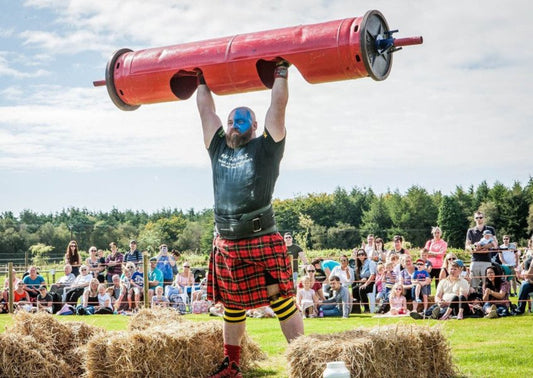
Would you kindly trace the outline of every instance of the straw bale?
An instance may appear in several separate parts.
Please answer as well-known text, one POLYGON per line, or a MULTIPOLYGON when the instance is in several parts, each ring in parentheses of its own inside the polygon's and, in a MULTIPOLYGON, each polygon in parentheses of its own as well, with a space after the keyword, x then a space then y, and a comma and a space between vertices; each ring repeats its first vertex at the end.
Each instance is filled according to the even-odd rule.
POLYGON ((450 346, 438 327, 407 325, 396 325, 366 329, 361 328, 344 332, 331 334, 301 336, 290 344, 286 350, 289 377, 299 377, 304 378, 321 377, 328 361, 344 361, 352 377, 394 377, 417 376, 450 377, 457 375, 452 360, 450 346))
POLYGON ((174 310, 170 308, 157 308, 151 309, 147 308, 143 308, 131 318, 128 328, 130 331, 139 330, 143 330, 155 325, 160 324, 170 324, 179 323, 185 320, 179 312, 174 310))
MULTIPOLYGON (((141 330, 136 330, 128 332, 116 332, 103 336, 92 338, 87 347, 87 365, 88 377, 102 378, 115 376, 126 377, 148 376, 153 377, 206 377, 218 364, 223 358, 222 325, 220 321, 198 322, 181 321, 172 323, 162 324, 141 330)), ((242 344, 241 364, 244 371, 250 368, 263 355, 258 346, 246 336, 242 344)))
POLYGON ((42 347, 42 345, 31 336, 24 336, 8 333, 0 334, 0 364, 0 377, 50 377, 65 378, 77 376, 73 375, 69 366, 48 349, 42 347))

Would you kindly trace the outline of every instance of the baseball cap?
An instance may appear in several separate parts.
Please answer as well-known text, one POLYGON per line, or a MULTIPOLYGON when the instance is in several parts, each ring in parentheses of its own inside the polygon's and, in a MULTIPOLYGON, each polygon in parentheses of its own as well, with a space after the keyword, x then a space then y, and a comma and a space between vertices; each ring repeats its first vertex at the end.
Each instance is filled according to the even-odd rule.
POLYGON ((39 290, 46 289, 47 288, 46 285, 41 285, 39 288, 39 290))
POLYGON ((425 261, 421 259, 417 259, 415 263, 424 263, 425 265, 425 261))
POLYGON ((464 262, 462 260, 458 259, 454 261, 456 262, 456 264, 461 267, 464 267, 464 262))
POLYGON ((492 234, 491 230, 487 229, 483 231, 483 235, 492 235, 492 234))
POLYGON ((136 240, 130 240, 130 244, 137 244, 136 240))
POLYGON ((155 261, 157 262, 157 258, 155 257, 151 257, 149 260, 150 262, 155 261))

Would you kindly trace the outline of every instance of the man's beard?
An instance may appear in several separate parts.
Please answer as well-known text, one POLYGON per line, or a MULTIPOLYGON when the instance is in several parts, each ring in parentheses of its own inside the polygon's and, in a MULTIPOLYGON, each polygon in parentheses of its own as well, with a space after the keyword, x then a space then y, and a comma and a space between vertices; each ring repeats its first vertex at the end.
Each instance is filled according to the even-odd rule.
POLYGON ((230 134, 226 134, 226 142, 229 147, 235 149, 239 147, 243 146, 249 142, 251 140, 252 136, 252 128, 250 128, 243 134, 238 133, 240 132, 234 131, 230 134))

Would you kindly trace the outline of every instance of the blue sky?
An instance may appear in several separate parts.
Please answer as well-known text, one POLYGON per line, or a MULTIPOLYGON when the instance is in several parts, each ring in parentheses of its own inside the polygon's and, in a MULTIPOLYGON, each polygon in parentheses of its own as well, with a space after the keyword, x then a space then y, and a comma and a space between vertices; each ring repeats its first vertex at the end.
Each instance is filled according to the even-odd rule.
MULTIPOLYGON (((405 48, 395 55, 390 77, 381 82, 366 79, 311 85, 304 80, 294 66, 290 70, 290 99, 287 114, 287 145, 275 196, 282 199, 312 192, 331 192, 337 187, 372 187, 377 193, 397 189, 403 192, 412 185, 450 193, 458 184, 467 187, 485 180, 491 185, 497 180, 509 185, 516 180, 525 183, 532 174, 532 78, 530 64, 533 52, 526 43, 533 30, 530 20, 533 3, 521 0, 503 8, 499 1, 359 1, 331 0, 255 1, 243 6, 241 1, 172 1, 0 0, 0 211, 18 211, 27 208, 42 212, 53 212, 72 206, 94 210, 127 209, 152 210, 171 207, 204 209, 212 206, 211 175, 194 100, 144 106, 133 112, 119 111, 111 102, 104 87, 94 88, 91 81, 104 78, 106 63, 116 49, 125 47, 137 50, 303 24, 310 24, 362 15, 369 9, 382 11, 392 29, 400 29, 398 37, 424 35, 424 45, 405 48)), ((215 97, 220 116, 224 119, 231 109, 239 105, 252 106, 261 122, 269 103, 268 91, 215 97)))

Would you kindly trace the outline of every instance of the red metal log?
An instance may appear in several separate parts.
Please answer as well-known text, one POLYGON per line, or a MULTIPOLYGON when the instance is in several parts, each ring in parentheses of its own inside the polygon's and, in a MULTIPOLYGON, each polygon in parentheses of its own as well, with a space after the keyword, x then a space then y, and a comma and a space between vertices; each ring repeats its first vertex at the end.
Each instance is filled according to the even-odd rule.
MULTIPOLYGON (((393 49, 383 51, 376 48, 375 41, 386 37, 389 30, 386 20, 378 10, 367 11, 364 16, 321 23, 232 36, 159 48, 146 49, 135 52, 125 49, 117 51, 108 62, 105 83, 112 101, 122 110, 133 110, 144 104, 188 99, 197 88, 196 70, 201 70, 211 91, 219 95, 239 93, 272 88, 275 63, 281 57, 295 66, 306 80, 312 84, 366 77, 370 76, 375 80, 385 80, 391 70, 393 49)), ((395 39, 395 47, 422 43, 422 37, 395 39)), ((104 81, 95 81, 94 86, 103 85, 104 81)))

